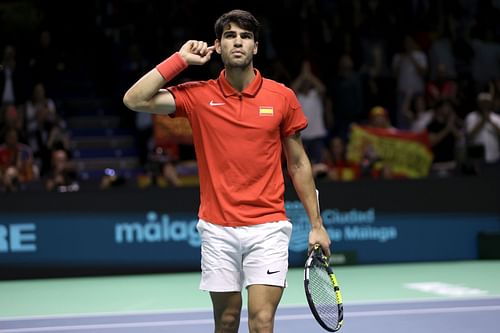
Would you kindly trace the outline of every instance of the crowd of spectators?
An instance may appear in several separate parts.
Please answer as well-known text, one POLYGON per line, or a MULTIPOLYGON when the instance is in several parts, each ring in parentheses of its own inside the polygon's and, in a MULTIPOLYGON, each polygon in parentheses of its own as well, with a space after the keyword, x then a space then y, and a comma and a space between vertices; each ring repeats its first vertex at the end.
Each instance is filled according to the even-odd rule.
POLYGON ((69 184, 54 175, 64 170, 74 174, 74 169, 69 162, 63 169, 60 163, 55 161, 60 154, 71 155, 70 146, 70 138, 66 130, 66 123, 57 110, 56 102, 47 93, 47 87, 52 81, 54 77, 50 70, 49 64, 52 55, 44 54, 44 49, 48 50, 50 46, 50 31, 42 31, 40 37, 40 47, 35 50, 27 63, 19 61, 15 44, 6 44, 2 51, 0 78, 0 92, 1 96, 0 115, 0 188, 7 191, 16 191, 25 189, 27 184, 37 181, 43 182, 48 190, 69 184))
MULTIPOLYGON (((124 125, 136 129, 140 144, 140 163, 145 166, 149 153, 158 147, 149 147, 152 131, 151 119, 142 118, 124 108, 121 102, 124 91, 143 74, 177 49, 186 39, 214 40, 213 23, 222 12, 238 7, 252 11, 263 25, 255 66, 267 77, 283 83, 294 89, 310 121, 310 126, 302 135, 317 176, 333 180, 350 180, 374 175, 362 165, 353 165, 346 157, 351 125, 360 124, 397 131, 427 132, 434 159, 430 174, 481 174, 483 166, 500 169, 500 20, 500 5, 494 0, 447 1, 443 0, 321 0, 235 1, 228 4, 199 1, 168 1, 100 0, 95 2, 25 1, 0 7, 0 27, 5 33, 0 38, 3 53, 0 75, 1 110, 0 185, 3 189, 16 190, 24 180, 41 179, 48 189, 74 184, 76 178, 65 119, 57 109, 58 99, 70 96, 58 80, 62 73, 76 81, 86 80, 92 84, 88 95, 110 97, 124 125)), ((206 66, 187 69, 177 80, 216 78, 221 68, 220 59, 215 58, 206 66)), ((378 174, 391 179, 391 172, 382 168, 378 174)))

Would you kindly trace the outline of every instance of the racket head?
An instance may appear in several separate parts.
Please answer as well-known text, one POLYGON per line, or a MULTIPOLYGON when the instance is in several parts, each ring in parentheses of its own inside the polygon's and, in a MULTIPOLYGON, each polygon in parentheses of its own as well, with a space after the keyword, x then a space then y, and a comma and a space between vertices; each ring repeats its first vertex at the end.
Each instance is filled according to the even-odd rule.
POLYGON ((316 245, 308 256, 304 269, 304 288, 308 304, 315 319, 325 330, 332 332, 336 332, 342 327, 343 321, 343 307, 342 298, 336 277, 332 269, 329 265, 328 259, 323 253, 320 246, 316 245))

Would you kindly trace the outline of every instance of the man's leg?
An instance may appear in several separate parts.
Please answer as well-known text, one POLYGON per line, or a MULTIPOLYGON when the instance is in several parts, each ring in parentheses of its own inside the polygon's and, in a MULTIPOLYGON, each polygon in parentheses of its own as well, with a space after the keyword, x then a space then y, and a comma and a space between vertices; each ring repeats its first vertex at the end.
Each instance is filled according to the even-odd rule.
POLYGON ((277 308, 283 293, 283 288, 278 286, 262 285, 257 284, 248 286, 248 317, 249 333, 272 333, 274 326, 274 319, 277 308))
POLYGON ((238 332, 239 327, 242 302, 241 292, 209 292, 212 300, 215 324, 215 333, 234 333, 238 332))

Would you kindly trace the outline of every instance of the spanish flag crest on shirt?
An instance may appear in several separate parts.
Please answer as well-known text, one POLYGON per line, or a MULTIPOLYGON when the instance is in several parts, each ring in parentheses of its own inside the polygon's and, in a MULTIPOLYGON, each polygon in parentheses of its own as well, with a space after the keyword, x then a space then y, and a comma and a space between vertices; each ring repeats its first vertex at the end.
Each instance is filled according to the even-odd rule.
POLYGON ((259 116, 273 116, 274 114, 273 107, 271 106, 260 106, 259 109, 259 116))

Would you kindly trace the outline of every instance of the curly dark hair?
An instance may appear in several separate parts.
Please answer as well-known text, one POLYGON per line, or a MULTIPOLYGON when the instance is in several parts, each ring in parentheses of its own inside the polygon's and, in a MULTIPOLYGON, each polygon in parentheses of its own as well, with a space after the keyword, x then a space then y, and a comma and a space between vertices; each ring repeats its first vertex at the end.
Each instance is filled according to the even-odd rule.
POLYGON ((223 14, 219 17, 215 23, 214 27, 216 38, 220 40, 221 39, 224 28, 228 26, 230 23, 234 23, 244 29, 252 32, 254 36, 254 40, 258 40, 259 35, 260 25, 259 21, 249 12, 244 10, 236 9, 223 14))

